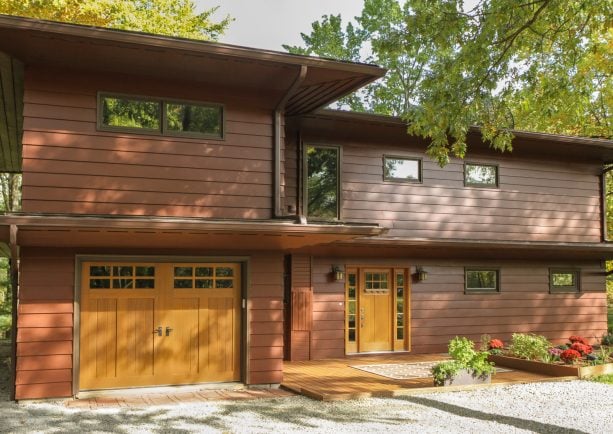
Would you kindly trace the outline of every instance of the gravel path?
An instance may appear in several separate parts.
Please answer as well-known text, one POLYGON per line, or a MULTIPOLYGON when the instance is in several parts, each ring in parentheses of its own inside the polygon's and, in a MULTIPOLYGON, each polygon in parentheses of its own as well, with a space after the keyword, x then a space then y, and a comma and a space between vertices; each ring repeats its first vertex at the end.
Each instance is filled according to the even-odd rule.
POLYGON ((527 432, 550 433, 613 433, 613 386, 585 381, 573 381, 496 387, 474 391, 438 393, 394 398, 362 400, 326 403, 299 397, 233 402, 225 401, 173 406, 159 406, 140 409, 106 408, 93 411, 70 408, 61 403, 37 402, 18 405, 10 402, 0 402, 0 432, 23 433, 68 433, 72 432, 103 433, 186 433, 190 432, 281 433, 303 432, 348 433, 378 432, 437 433, 513 433, 527 432))

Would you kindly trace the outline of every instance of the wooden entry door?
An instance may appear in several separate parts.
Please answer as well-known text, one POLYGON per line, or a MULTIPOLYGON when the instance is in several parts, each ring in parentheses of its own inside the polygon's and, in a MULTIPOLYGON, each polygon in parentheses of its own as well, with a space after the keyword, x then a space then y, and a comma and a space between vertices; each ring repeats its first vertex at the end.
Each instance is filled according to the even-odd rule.
POLYGON ((87 262, 83 264, 82 273, 80 338, 80 389, 120 388, 125 387, 172 384, 186 384, 216 381, 235 381, 240 379, 240 264, 192 263, 188 264, 87 262))
POLYGON ((352 269, 347 269, 346 288, 346 353, 367 352, 410 351, 409 314, 409 291, 407 279, 408 274, 406 269, 380 268, 368 268, 352 269))

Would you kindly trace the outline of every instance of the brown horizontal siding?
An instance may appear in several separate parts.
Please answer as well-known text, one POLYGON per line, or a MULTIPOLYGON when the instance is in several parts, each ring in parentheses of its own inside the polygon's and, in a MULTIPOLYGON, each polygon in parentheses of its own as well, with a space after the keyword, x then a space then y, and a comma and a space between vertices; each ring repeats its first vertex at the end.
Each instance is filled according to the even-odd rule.
POLYGON ((267 384, 278 383, 282 382, 283 344, 284 323, 283 318, 283 257, 279 254, 258 254, 253 257, 250 264, 251 278, 251 284, 248 295, 249 303, 249 321, 247 327, 248 331, 249 353, 247 384, 267 384))
POLYGON ((370 259, 315 258, 313 272, 314 296, 312 346, 312 358, 317 359, 344 356, 344 284, 328 281, 330 263, 340 263, 346 266, 393 267, 410 267, 414 273, 416 263, 422 266, 429 272, 425 282, 413 282, 411 288, 411 332, 412 352, 419 353, 445 351, 448 341, 456 335, 466 336, 478 342, 482 333, 500 338, 508 342, 512 333, 518 332, 542 334, 556 342, 563 342, 572 334, 582 335, 595 342, 607 329, 605 281, 603 271, 597 263, 532 263, 517 261, 500 261, 464 262, 460 261, 374 258, 370 259), (464 294, 464 266, 501 267, 501 292, 494 294, 464 294), (569 294, 549 294, 549 267, 581 267, 581 292, 569 294))
POLYGON ((54 71, 44 74, 34 68, 27 73, 24 118, 23 210, 27 212, 48 212, 205 217, 212 218, 260 219, 271 217, 272 179, 272 113, 262 107, 256 98, 218 89, 190 88, 187 93, 188 86, 145 79, 88 74, 87 80, 76 72, 54 71), (138 94, 170 98, 185 98, 225 104, 225 140, 188 138, 96 131, 96 95, 98 91, 138 94))

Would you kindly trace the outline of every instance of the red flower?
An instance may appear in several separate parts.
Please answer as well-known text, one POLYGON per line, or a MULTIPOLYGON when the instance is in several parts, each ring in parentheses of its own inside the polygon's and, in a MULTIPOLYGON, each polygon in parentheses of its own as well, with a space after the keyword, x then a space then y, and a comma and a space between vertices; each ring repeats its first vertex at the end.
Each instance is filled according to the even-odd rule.
POLYGON ((580 336, 576 335, 573 335, 569 337, 570 342, 573 343, 577 342, 585 345, 589 345, 589 342, 588 344, 587 340, 580 336))
POLYGON ((581 354, 577 351, 573 349, 568 349, 563 351, 560 355, 560 359, 564 361, 566 363, 572 363, 581 357, 581 354))
POLYGON ((488 348, 491 350, 492 349, 503 349, 504 345, 504 344, 501 340, 497 339, 491 339, 488 344, 488 348))
POLYGON ((571 349, 576 351, 580 353, 583 356, 592 353, 592 346, 590 345, 581 343, 577 341, 578 342, 574 342, 571 346, 571 349))

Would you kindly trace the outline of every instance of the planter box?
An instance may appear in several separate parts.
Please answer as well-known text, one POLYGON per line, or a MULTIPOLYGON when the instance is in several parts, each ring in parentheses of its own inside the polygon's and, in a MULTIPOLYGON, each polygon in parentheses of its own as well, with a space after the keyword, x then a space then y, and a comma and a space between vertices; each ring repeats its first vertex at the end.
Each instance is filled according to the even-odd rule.
MULTIPOLYGON (((473 375, 473 370, 463 369, 450 379, 446 380, 442 386, 460 386, 466 385, 485 384, 491 384, 491 375, 483 376, 481 377, 473 375)), ((441 386, 440 384, 435 384, 435 386, 441 386)))
POLYGON ((497 355, 490 355, 488 359, 497 365, 520 370, 530 372, 558 377, 573 376, 581 378, 613 373, 613 363, 603 364, 605 365, 588 366, 560 365, 522 359, 507 356, 497 355))

